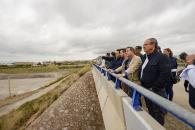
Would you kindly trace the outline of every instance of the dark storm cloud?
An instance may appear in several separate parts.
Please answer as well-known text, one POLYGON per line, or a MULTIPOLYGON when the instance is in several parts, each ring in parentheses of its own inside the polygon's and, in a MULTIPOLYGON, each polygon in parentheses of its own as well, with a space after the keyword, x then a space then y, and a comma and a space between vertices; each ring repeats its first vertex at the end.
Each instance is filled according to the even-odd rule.
POLYGON ((172 48, 175 54, 185 51, 191 53, 195 51, 194 41, 195 33, 195 21, 194 17, 195 7, 195 1, 191 0, 171 0, 167 1, 161 0, 138 0, 134 1, 130 0, 83 0, 85 1, 71 0, 22 0, 17 1, 11 0, 0 0, 0 61, 32 60, 55 60, 90 59, 114 50, 114 49, 129 46, 142 45, 144 40, 149 37, 156 37, 159 41, 160 46, 163 48, 168 47, 172 48))

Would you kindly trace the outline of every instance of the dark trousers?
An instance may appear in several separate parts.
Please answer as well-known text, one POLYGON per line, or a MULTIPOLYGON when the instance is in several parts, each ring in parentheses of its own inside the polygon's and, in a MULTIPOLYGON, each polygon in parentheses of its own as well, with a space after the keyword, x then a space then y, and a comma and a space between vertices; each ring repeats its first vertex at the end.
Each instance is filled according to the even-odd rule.
POLYGON ((167 88, 165 88, 168 99, 171 101, 173 100, 173 83, 169 82, 166 87, 167 88))
POLYGON ((195 87, 194 89, 190 83, 189 86, 189 103, 192 108, 195 109, 195 87))
MULTIPOLYGON (((165 117, 166 111, 151 101, 149 99, 145 98, 146 105, 148 109, 150 115, 157 121, 162 125, 164 125, 165 121, 165 117)), ((152 89, 153 92, 163 97, 166 97, 166 93, 165 90, 160 90, 156 91, 158 90, 153 91, 152 89)))

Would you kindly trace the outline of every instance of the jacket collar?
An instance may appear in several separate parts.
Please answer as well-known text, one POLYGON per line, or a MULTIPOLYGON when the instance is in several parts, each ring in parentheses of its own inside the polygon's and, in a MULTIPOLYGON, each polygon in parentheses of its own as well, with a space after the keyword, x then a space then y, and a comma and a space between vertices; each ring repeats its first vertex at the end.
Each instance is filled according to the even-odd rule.
POLYGON ((160 52, 158 52, 155 50, 156 51, 151 52, 153 53, 147 54, 148 59, 150 59, 150 58, 158 53, 160 52))

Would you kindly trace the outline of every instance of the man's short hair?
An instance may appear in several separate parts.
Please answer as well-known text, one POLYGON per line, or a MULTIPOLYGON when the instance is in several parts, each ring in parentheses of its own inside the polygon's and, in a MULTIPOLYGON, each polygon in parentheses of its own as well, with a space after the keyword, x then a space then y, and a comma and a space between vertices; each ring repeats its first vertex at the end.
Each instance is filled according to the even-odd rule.
POLYGON ((131 50, 134 54, 135 53, 135 49, 132 47, 126 47, 126 49, 130 49, 130 52, 131 50))
POLYGON ((150 43, 155 45, 155 48, 157 51, 158 47, 158 42, 156 38, 149 38, 148 41, 149 39, 150 43))
POLYGON ((117 49, 115 50, 120 52, 121 49, 117 49))
POLYGON ((142 50, 142 46, 136 46, 135 49, 140 50, 142 50))
POLYGON ((115 56, 115 52, 111 52, 111 54, 114 58, 115 56))
POLYGON ((126 50, 126 48, 122 48, 119 50, 125 52, 126 50))
POLYGON ((188 55, 186 52, 182 52, 179 56, 180 59, 185 60, 188 55))

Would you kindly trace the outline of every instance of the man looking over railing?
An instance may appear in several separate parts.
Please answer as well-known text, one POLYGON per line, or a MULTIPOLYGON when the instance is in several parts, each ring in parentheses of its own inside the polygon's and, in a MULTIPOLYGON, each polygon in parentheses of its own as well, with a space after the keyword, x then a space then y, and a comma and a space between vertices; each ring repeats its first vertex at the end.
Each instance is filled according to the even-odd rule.
POLYGON ((123 57, 121 57, 120 51, 118 48, 115 52, 115 57, 112 61, 111 64, 111 68, 110 69, 114 70, 121 66, 123 61, 123 57))
MULTIPOLYGON (((138 76, 138 72, 140 67, 142 63, 142 61, 140 57, 135 55, 135 49, 132 47, 127 47, 126 50, 126 57, 125 59, 127 60, 123 60, 126 62, 123 62, 122 66, 121 66, 115 70, 113 71, 111 71, 117 73, 122 72, 122 76, 125 78, 129 79, 129 80, 138 84, 140 84, 140 81, 138 76)), ((127 85, 122 84, 122 88, 128 95, 132 97, 132 90, 126 86, 127 85)))
MULTIPOLYGON (((157 40, 154 38, 150 38, 146 40, 145 41, 143 47, 146 54, 146 59, 145 59, 141 69, 141 75, 140 77, 142 86, 146 88, 163 97, 166 97, 165 89, 167 81, 169 81, 171 77, 171 73, 170 63, 168 57, 163 54, 158 52, 157 50, 158 44, 157 40)), ((156 119, 161 125, 164 125, 165 117, 164 117, 166 112, 161 108, 155 104, 151 101, 146 98, 145 99, 146 105, 148 109, 150 115, 156 119)))
POLYGON ((131 60, 127 55, 128 54, 124 53, 124 59, 121 66, 114 70, 110 70, 110 72, 113 72, 119 74, 119 76, 124 77, 125 77, 125 71, 128 69, 129 65, 129 64, 131 60))
POLYGON ((138 72, 140 67, 142 63, 142 61, 140 57, 135 55, 135 49, 132 47, 127 47, 126 51, 127 57, 128 57, 132 60, 131 61, 127 70, 126 69, 127 76, 128 74, 128 79, 131 81, 136 83, 140 85, 140 81, 138 75, 139 75, 138 72))

